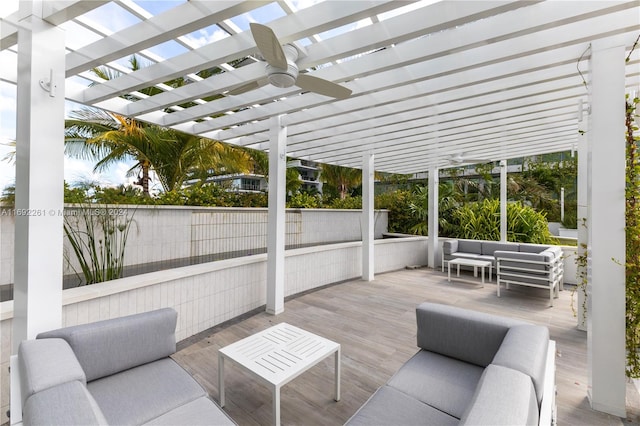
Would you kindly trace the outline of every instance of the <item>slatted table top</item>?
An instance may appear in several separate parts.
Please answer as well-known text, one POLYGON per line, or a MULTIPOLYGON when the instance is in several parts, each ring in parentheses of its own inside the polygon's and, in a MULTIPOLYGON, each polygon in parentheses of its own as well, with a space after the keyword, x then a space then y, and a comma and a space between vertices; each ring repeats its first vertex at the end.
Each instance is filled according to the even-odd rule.
POLYGON ((286 323, 281 323, 220 349, 221 354, 260 377, 267 382, 276 385, 284 384, 308 369, 324 358, 338 350, 341 345, 337 343, 286 323))

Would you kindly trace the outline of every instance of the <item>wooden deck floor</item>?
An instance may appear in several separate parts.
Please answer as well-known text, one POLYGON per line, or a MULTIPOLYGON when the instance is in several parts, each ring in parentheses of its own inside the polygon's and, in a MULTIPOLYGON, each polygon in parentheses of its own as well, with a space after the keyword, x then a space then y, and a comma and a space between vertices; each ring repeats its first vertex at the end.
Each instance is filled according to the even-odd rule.
MULTIPOLYGON (((629 383, 627 392, 628 417, 623 419, 590 410, 586 395, 587 383, 586 333, 577 330, 570 306, 570 291, 561 292, 553 308, 548 307, 548 292, 538 289, 517 287, 503 293, 501 299, 495 296, 495 282, 482 285, 470 274, 448 284, 445 274, 426 269, 416 269, 378 275, 374 282, 352 281, 324 288, 286 301, 284 313, 276 316, 260 313, 222 327, 218 327, 180 344, 175 359, 195 376, 214 399, 218 399, 217 349, 280 322, 286 322, 338 342, 342 345, 342 397, 340 402, 333 401, 333 356, 282 387, 281 417, 283 425, 341 425, 406 361, 417 351, 416 343, 415 308, 420 302, 429 301, 454 305, 479 311, 512 317, 547 326, 553 339, 557 341, 557 386, 558 424, 570 426, 638 424, 637 394, 629 383)), ((269 425, 272 419, 272 399, 269 391, 231 363, 225 364, 227 413, 241 425, 269 425)))

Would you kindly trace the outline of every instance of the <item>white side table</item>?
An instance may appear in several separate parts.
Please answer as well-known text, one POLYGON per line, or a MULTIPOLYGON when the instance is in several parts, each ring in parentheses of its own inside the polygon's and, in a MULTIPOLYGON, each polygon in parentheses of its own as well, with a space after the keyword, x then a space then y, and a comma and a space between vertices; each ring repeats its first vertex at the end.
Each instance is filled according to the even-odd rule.
POLYGON ((448 281, 451 282, 451 264, 457 266, 457 276, 460 277, 460 266, 470 266, 474 267, 474 276, 478 277, 477 276, 477 268, 480 267, 481 269, 481 276, 482 284, 486 283, 485 282, 484 275, 484 268, 487 267, 489 268, 489 282, 492 278, 492 262, 488 261, 462 258, 457 258, 447 261, 448 269, 448 281))
POLYGON ((224 359, 230 360, 271 389, 273 396, 273 425, 280 425, 280 391, 281 387, 331 354, 335 354, 335 401, 340 401, 340 344, 293 326, 286 323, 281 323, 220 349, 219 354, 219 382, 220 406, 224 408, 225 402, 224 371, 224 359))

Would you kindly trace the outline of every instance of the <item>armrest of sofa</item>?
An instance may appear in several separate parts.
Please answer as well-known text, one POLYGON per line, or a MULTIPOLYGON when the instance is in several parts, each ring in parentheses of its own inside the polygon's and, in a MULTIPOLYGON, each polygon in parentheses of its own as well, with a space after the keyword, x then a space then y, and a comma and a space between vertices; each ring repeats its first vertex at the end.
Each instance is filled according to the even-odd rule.
POLYGON ((425 302, 419 305, 416 310, 417 328, 417 345, 423 349, 484 367, 491 363, 510 327, 527 323, 507 318, 473 311, 446 305, 425 302))
POLYGON ((536 393, 537 403, 541 403, 544 391, 545 379, 545 373, 549 342, 549 332, 546 327, 534 325, 514 326, 508 331, 500 348, 493 359, 492 364, 503 366, 519 371, 531 377, 536 393))
POLYGON ((24 406, 28 398, 37 393, 64 383, 76 381, 86 385, 86 378, 84 372, 70 346, 63 339, 44 339, 40 340, 29 340, 21 342, 18 351, 18 365, 22 406, 24 406))
POLYGON ((67 341, 73 350, 89 382, 96 379, 104 377, 169 356, 176 351, 175 331, 177 319, 177 314, 175 310, 168 308, 148 312, 55 330, 39 334, 37 339, 50 338, 61 338, 67 341))
POLYGON ((449 255, 458 251, 458 240, 445 240, 443 243, 443 254, 448 255, 449 255))

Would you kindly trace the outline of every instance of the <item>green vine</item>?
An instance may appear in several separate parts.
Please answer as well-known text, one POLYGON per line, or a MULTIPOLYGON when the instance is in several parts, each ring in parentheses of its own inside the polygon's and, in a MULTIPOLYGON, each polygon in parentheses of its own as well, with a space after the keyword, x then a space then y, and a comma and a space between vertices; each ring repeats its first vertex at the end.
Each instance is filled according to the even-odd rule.
MULTIPOLYGON (((580 291, 583 295, 582 304, 579 308, 581 308, 583 321, 586 321, 587 315, 587 293, 588 275, 587 271, 588 253, 588 249, 586 244, 582 243, 579 246, 575 259, 577 270, 576 276, 577 280, 577 285, 573 289, 571 295, 571 307, 574 317, 577 317, 578 312, 574 303, 575 301, 575 295, 580 291)), ((580 218, 580 225, 586 228, 587 226, 587 218, 580 218)), ((585 327, 585 323, 580 324, 580 326, 585 327)))
POLYGON ((627 360, 627 376, 636 378, 640 377, 640 243, 640 161, 638 149, 640 138, 633 133, 639 130, 635 120, 638 118, 637 109, 640 99, 636 96, 632 98, 626 94, 625 101, 626 173, 626 208, 625 212, 626 216, 625 232, 626 246, 626 338, 627 360))

